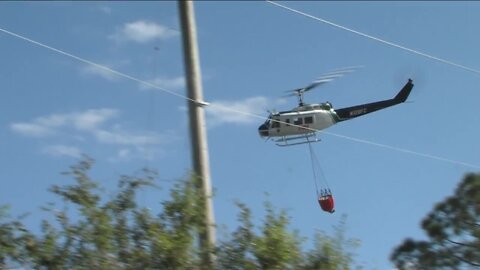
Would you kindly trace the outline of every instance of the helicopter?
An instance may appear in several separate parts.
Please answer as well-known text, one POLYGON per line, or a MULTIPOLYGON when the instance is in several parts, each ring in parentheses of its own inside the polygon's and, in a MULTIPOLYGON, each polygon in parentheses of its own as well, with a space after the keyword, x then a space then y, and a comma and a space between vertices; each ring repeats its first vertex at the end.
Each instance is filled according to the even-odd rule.
POLYGON ((290 96, 298 96, 298 106, 289 111, 275 112, 271 112, 266 121, 259 126, 258 130, 261 137, 274 140, 278 146, 288 146, 320 141, 316 136, 318 131, 325 129, 337 123, 355 118, 366 114, 402 103, 406 101, 414 85, 411 78, 393 98, 339 109, 334 109, 329 101, 317 104, 305 104, 303 95, 319 86, 342 76, 352 70, 344 70, 342 71, 328 73, 318 78, 310 84, 305 87, 292 90, 290 96))

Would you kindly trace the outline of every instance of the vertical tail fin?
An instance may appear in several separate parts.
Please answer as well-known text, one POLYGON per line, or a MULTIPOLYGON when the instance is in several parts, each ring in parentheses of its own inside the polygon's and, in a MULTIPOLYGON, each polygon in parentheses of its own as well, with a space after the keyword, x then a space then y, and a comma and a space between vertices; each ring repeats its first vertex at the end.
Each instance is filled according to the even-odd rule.
POLYGON ((399 103, 405 102, 409 95, 414 85, 413 84, 411 79, 409 79, 407 83, 393 99, 399 103))

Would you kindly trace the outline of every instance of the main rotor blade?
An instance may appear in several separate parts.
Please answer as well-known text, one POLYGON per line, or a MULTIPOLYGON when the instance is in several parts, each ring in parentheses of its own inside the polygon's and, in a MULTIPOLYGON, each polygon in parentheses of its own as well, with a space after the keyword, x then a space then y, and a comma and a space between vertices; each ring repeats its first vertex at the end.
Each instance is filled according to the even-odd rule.
POLYGON ((300 91, 298 90, 299 91, 295 90, 288 90, 289 93, 291 91, 292 93, 280 96, 283 97, 287 97, 298 96, 300 95, 300 91))
POLYGON ((336 69, 332 71, 325 73, 320 76, 314 81, 311 84, 304 88, 304 91, 309 91, 316 87, 317 87, 328 82, 330 82, 336 79, 344 76, 345 74, 353 72, 362 66, 351 66, 353 67, 348 67, 336 69))
POLYGON ((298 89, 287 90, 283 92, 291 93, 289 94, 284 95, 285 97, 290 96, 296 96, 300 94, 298 93, 305 91, 305 88, 296 88, 298 89))
POLYGON ((333 70, 329 72, 324 74, 325 75, 333 74, 342 73, 344 74, 353 72, 361 68, 363 68, 363 66, 352 66, 350 67, 338 68, 333 70))
POLYGON ((348 67, 336 69, 321 75, 315 80, 310 84, 305 87, 284 91, 287 92, 294 92, 284 96, 299 96, 301 93, 309 91, 324 84, 328 82, 330 82, 336 79, 344 76, 345 74, 353 72, 362 67, 363 66, 351 66, 353 67, 348 67))

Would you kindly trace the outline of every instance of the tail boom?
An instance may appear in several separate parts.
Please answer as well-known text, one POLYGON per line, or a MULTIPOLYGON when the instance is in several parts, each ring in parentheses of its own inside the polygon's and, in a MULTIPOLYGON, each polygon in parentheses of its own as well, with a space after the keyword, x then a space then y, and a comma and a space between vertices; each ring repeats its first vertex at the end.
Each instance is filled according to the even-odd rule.
POLYGON ((359 105, 354 106, 335 110, 337 117, 337 121, 344 121, 373 112, 379 110, 402 103, 406 101, 414 85, 410 78, 405 85, 398 93, 394 98, 386 100, 370 103, 359 105))

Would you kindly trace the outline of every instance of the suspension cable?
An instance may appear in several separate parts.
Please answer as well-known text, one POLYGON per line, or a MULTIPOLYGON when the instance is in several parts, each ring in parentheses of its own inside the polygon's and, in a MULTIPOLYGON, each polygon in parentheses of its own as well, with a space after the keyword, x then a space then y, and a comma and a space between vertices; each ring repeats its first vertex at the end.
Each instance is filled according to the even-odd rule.
POLYGON ((311 145, 311 142, 310 145, 311 151, 315 164, 317 164, 317 166, 319 170, 321 179, 325 182, 325 187, 326 185, 327 189, 330 189, 330 185, 329 185, 327 177, 325 175, 319 159, 315 151, 311 145))
POLYGON ((314 184, 317 198, 321 197, 320 196, 320 194, 317 181, 317 174, 315 168, 315 162, 314 155, 310 140, 309 139, 307 135, 308 146, 310 154, 310 158, 312 170, 314 184))

